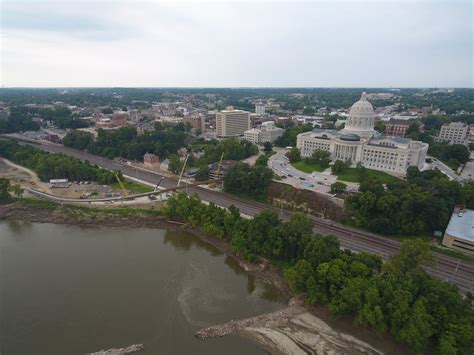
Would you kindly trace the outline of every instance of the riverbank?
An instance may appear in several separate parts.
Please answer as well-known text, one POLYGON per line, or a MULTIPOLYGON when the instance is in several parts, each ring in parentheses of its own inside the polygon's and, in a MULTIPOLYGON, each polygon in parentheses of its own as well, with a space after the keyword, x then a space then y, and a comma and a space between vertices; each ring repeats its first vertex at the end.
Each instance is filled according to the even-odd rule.
MULTIPOLYGON (((332 319, 327 309, 323 307, 307 307, 301 303, 291 304, 283 310, 238 321, 233 321, 214 327, 218 329, 228 329, 223 333, 217 333, 217 337, 227 334, 236 334, 256 342, 260 347, 272 353, 299 353, 318 353, 331 352, 335 353, 368 354, 383 353, 378 348, 389 354, 402 353, 407 352, 389 337, 378 337, 368 329, 355 327, 349 317, 337 320, 332 319), (358 342, 346 341, 349 333, 358 342)), ((38 200, 20 200, 6 205, 0 205, 0 219, 45 223, 67 224, 94 228, 129 227, 143 227, 177 229, 184 229, 196 235, 205 242, 213 246, 222 253, 234 259, 244 270, 263 282, 274 286, 289 300, 293 295, 283 275, 282 269, 264 261, 257 263, 248 262, 233 253, 228 242, 207 235, 189 226, 170 221, 156 210, 144 210, 128 208, 119 208, 101 209, 70 206, 38 200)))

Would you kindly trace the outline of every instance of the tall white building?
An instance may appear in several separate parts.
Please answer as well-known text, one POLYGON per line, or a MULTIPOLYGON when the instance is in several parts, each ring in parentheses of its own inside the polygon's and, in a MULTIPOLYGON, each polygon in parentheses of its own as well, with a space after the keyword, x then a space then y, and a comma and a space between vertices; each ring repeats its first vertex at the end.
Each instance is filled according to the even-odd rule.
POLYGON ((282 135, 284 130, 274 125, 274 122, 269 121, 267 122, 263 122, 260 128, 256 130, 256 128, 248 130, 244 132, 244 139, 256 144, 268 142, 273 142, 282 135))
POLYGON ((442 125, 442 126, 437 140, 441 142, 446 142, 450 144, 459 144, 468 145, 469 139, 468 134, 469 130, 469 126, 465 123, 461 122, 453 122, 442 125))
POLYGON ((226 110, 221 111, 216 114, 216 133, 217 137, 221 137, 242 136, 246 130, 250 130, 250 113, 246 111, 240 110, 236 110, 231 106, 226 108, 226 110))
POLYGON ((256 104, 255 105, 255 113, 259 115, 264 115, 265 113, 266 108, 264 104, 260 103, 256 104))
POLYGON ((352 106, 348 115, 345 128, 341 131, 316 129, 310 132, 302 133, 297 136, 297 145, 303 157, 310 156, 317 149, 329 151, 333 161, 340 160, 349 161, 353 164, 361 163, 368 168, 385 171, 397 174, 405 174, 408 166, 416 166, 421 169, 424 164, 429 144, 405 138, 381 136, 374 129, 374 111, 364 92, 360 100, 352 106))

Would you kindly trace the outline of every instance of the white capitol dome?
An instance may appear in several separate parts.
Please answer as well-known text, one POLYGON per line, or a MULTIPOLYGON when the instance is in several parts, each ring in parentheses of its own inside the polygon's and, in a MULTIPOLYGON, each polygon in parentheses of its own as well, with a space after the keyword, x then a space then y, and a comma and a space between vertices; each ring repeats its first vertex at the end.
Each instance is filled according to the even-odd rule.
POLYGON ((346 134, 354 134, 359 136, 363 138, 368 138, 372 137, 375 133, 374 128, 374 110, 372 105, 367 99, 367 94, 363 92, 360 100, 353 104, 349 112, 345 127, 342 131, 346 134))
POLYGON ((367 100, 366 96, 367 96, 366 92, 363 92, 360 100, 353 104, 349 112, 349 117, 373 117, 374 115, 374 110, 372 104, 367 100))

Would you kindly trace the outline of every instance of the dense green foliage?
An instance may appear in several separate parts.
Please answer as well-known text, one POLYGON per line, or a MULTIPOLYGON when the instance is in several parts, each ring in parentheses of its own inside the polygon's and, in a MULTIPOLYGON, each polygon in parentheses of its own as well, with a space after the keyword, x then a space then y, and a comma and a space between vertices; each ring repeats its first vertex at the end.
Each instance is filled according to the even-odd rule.
MULTIPOLYGON (((368 89, 360 88, 71 88, 67 90, 59 89, 0 89, 0 95, 4 101, 11 105, 22 105, 34 102, 40 104, 50 104, 59 101, 72 105, 85 106, 108 106, 115 109, 120 109, 124 107, 139 108, 149 108, 152 102, 172 101, 181 100, 184 95, 192 95, 194 99, 209 102, 209 95, 213 95, 216 99, 216 109, 222 109, 226 104, 251 111, 255 107, 251 104, 252 98, 270 98, 282 103, 282 108, 290 112, 298 110, 307 114, 312 114, 316 108, 326 107, 329 109, 348 108, 360 98, 361 92, 365 90, 369 93, 395 93, 395 97, 390 99, 372 100, 373 105, 377 107, 400 103, 399 110, 402 111, 412 107, 432 107, 453 114, 461 111, 474 112, 474 95, 472 89, 456 89, 451 92, 442 92, 430 89, 400 89, 394 90, 383 88, 372 88, 368 89)), ((268 111, 273 110, 269 106, 268 111)))
POLYGON ((12 141, 0 140, 0 156, 4 157, 18 164, 29 168, 38 174, 39 178, 44 181, 52 179, 66 178, 70 180, 85 180, 96 181, 101 184, 109 184, 116 182, 115 173, 98 167, 87 162, 83 162, 79 159, 70 157, 60 154, 53 154, 45 152, 28 145, 20 145, 12 141))
POLYGON ((65 145, 78 149, 85 150, 93 154, 100 155, 112 159, 119 156, 128 159, 142 161, 145 153, 154 153, 162 159, 166 158, 171 154, 176 154, 177 150, 185 145, 188 134, 186 133, 177 126, 173 127, 167 127, 157 124, 155 131, 147 131, 142 135, 138 135, 135 127, 128 126, 122 127, 116 130, 108 131, 99 128, 96 141, 93 140, 91 135, 87 133, 78 131, 70 131, 63 140, 65 145))
POLYGON ((0 119, 0 133, 10 133, 24 131, 35 131, 40 129, 40 125, 32 119, 33 115, 28 112, 25 107, 15 107, 15 106, 11 108, 10 115, 5 119, 0 119))
POLYGON ((250 220, 241 217, 238 209, 232 206, 227 211, 212 204, 204 205, 197 197, 179 193, 168 200, 163 212, 170 218, 179 218, 209 234, 228 241, 235 252, 250 260, 255 260, 262 257, 287 267, 285 274, 293 291, 306 293, 306 302, 310 304, 319 303, 327 305, 334 316, 353 315, 355 323, 372 328, 380 333, 390 333, 417 352, 434 346, 442 354, 470 354, 474 349, 474 318, 469 298, 463 301, 456 287, 433 278, 423 271, 422 265, 431 265, 432 259, 427 245, 418 240, 404 243, 399 253, 383 266, 381 258, 375 255, 364 253, 355 254, 347 250, 341 251, 337 238, 313 235, 311 221, 303 214, 294 214, 288 222, 281 221, 275 211, 264 211, 250 220))
POLYGON ((275 142, 276 147, 277 146, 284 147, 290 146, 295 147, 296 145, 297 135, 301 133, 307 132, 313 130, 313 126, 310 124, 306 124, 304 125, 292 125, 284 131, 283 135, 278 138, 275 142))
MULTIPOLYGON (((154 131, 145 131, 143 135, 138 135, 135 127, 127 126, 111 131, 99 129, 97 138, 94 142, 92 135, 86 132, 78 131, 71 131, 62 139, 65 145, 76 149, 85 150, 93 154, 100 155, 112 159, 119 156, 126 159, 142 161, 145 153, 153 153, 159 156, 161 160, 173 157, 181 147, 187 147, 191 137, 186 131, 184 125, 166 126, 156 123, 154 131)), ((204 156, 195 160, 193 155, 188 162, 188 166, 200 166, 219 161, 223 152, 224 159, 235 160, 241 160, 258 153, 258 146, 246 141, 240 141, 236 138, 230 138, 219 141, 216 140, 191 144, 191 148, 198 146, 203 148, 204 156)))
POLYGON ((273 172, 266 166, 256 165, 252 167, 244 163, 238 163, 228 171, 224 178, 224 191, 237 195, 258 200, 265 200, 267 195, 268 186, 273 176, 273 172))
POLYGON ((355 324, 368 326, 381 334, 388 332, 417 352, 434 346, 440 354, 470 354, 474 349, 474 317, 470 299, 463 300, 456 287, 432 277, 423 270, 422 265, 432 265, 432 259, 428 245, 420 240, 416 240, 404 242, 399 253, 393 257, 382 267, 380 258, 365 253, 353 254, 339 250, 337 241, 330 237, 314 239, 306 246, 303 257, 294 266, 287 270, 286 275, 293 289, 298 292, 305 292, 307 303, 326 303, 334 316, 353 315, 355 324))
POLYGON ((204 149, 204 159, 206 163, 218 162, 223 152, 223 159, 228 160, 235 160, 239 161, 258 153, 258 147, 250 142, 244 140, 240 141, 236 138, 233 137, 225 139, 219 141, 215 140, 207 143, 206 147, 204 149))
POLYGON ((330 189, 331 193, 335 193, 342 192, 346 191, 347 187, 348 186, 344 183, 339 181, 334 182, 336 183, 331 184, 330 189))
POLYGON ((73 114, 67 107, 60 106, 53 108, 42 108, 23 106, 12 106, 8 119, 4 120, 0 120, 0 133, 7 133, 32 130, 38 130, 41 125, 32 119, 34 118, 38 120, 48 121, 60 128, 79 128, 88 127, 89 125, 88 121, 81 120, 78 116, 73 114))
POLYGON ((301 155, 300 150, 296 147, 294 147, 290 149, 285 155, 288 159, 290 163, 292 163, 297 162, 301 160, 301 155))
POLYGON ((430 145, 428 153, 433 156, 441 160, 451 167, 451 168, 456 170, 460 164, 464 164, 469 161, 470 157, 470 153, 467 147, 463 145, 457 144, 450 145, 446 144, 435 143, 430 145))
POLYGON ((361 181, 359 193, 346 200, 346 206, 351 209, 353 219, 356 224, 374 231, 386 234, 417 235, 424 233, 431 233, 437 230, 443 231, 447 225, 455 204, 464 204, 468 208, 474 208, 474 182, 470 182, 463 185, 455 181, 451 181, 438 170, 432 170, 420 172, 416 167, 409 167, 407 174, 407 180, 389 184, 385 187, 375 178, 368 178, 361 181))
POLYGON ((62 143, 66 146, 81 150, 86 150, 90 144, 94 142, 93 136, 91 133, 82 131, 75 130, 71 130, 62 140, 62 143))
POLYGON ((10 192, 9 194, 10 188, 10 182, 8 179, 4 178, 0 178, 0 201, 8 201, 10 198, 10 192))
POLYGON ((332 166, 331 169, 332 173, 335 175, 342 173, 344 170, 349 169, 350 165, 350 162, 348 162, 340 160, 336 160, 332 166))
POLYGON ((320 166, 321 168, 325 169, 329 167, 331 160, 331 155, 329 151, 327 151, 319 149, 315 149, 311 156, 307 158, 306 159, 307 162, 311 164, 315 164, 320 166))

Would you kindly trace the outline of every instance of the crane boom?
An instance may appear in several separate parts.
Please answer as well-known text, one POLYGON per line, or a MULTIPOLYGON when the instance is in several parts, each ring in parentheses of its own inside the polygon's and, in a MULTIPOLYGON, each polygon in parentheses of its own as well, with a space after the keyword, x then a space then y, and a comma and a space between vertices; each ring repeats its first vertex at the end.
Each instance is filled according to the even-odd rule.
POLYGON ((121 189, 122 189, 124 195, 127 196, 128 196, 128 193, 123 184, 121 180, 118 175, 119 174, 115 174, 115 176, 121 189))

